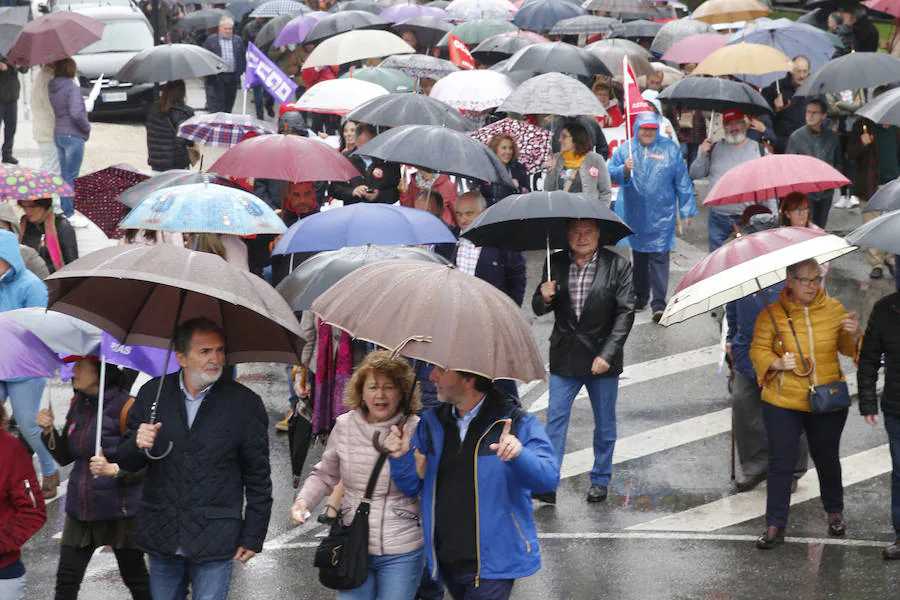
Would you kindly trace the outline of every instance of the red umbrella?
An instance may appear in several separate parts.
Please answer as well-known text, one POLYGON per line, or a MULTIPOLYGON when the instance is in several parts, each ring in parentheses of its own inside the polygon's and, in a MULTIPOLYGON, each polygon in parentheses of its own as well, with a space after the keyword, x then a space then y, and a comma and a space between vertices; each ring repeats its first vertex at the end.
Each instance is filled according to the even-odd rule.
POLYGON ((739 165, 726 172, 712 188, 702 203, 709 206, 758 201, 783 197, 792 192, 811 193, 840 187, 851 183, 846 177, 833 167, 819 159, 804 155, 785 154, 764 156, 739 165))
POLYGON ((149 175, 130 165, 120 163, 74 179, 75 199, 75 208, 89 218, 110 238, 120 238, 124 233, 116 227, 129 211, 128 207, 116 200, 122 192, 149 178, 149 175))
POLYGON ((88 16, 65 11, 60 11, 41 16, 23 27, 9 54, 8 62, 15 66, 30 66, 44 64, 75 55, 79 51, 101 39, 105 24, 88 16))
POLYGON ((892 15, 892 16, 900 18, 900 5, 894 0, 867 0, 862 3, 870 9, 892 15))
POLYGON ((283 180, 294 182, 317 181, 346 181, 359 175, 357 169, 339 152, 320 140, 292 135, 275 134, 262 136, 242 141, 227 151, 210 167, 210 171, 235 177, 251 177, 283 180))
POLYGON ((728 42, 729 36, 716 33, 704 33, 690 36, 679 41, 672 45, 662 56, 662 60, 680 64, 694 63, 698 63, 705 59, 708 55, 724 46, 728 42))

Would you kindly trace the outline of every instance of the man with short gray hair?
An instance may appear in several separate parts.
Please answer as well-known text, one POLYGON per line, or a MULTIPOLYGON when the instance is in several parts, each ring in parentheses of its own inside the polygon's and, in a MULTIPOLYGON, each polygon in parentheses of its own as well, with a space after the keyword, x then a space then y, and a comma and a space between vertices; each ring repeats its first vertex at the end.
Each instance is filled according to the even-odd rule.
POLYGON ((234 20, 229 17, 224 17, 219 21, 218 33, 208 37, 204 43, 204 48, 221 57, 226 66, 222 72, 205 78, 208 96, 211 87, 213 91, 213 98, 207 98, 207 106, 211 112, 231 112, 236 96, 241 76, 246 66, 246 48, 242 39, 234 34, 234 20))

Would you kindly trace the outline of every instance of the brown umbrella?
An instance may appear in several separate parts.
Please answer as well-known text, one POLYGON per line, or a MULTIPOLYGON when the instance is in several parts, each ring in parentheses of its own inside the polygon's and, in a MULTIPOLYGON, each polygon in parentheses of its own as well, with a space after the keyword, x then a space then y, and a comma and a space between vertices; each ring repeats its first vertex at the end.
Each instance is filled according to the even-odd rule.
POLYGON ((761 75, 774 72, 785 72, 791 70, 791 62, 788 56, 776 49, 766 45, 742 42, 736 44, 724 46, 708 55, 693 71, 692 75, 707 75, 718 76, 739 74, 744 75, 761 75))
POLYGON ((545 378, 545 370, 530 329, 517 306, 502 292, 485 282, 452 267, 410 260, 396 260, 376 263, 356 270, 335 284, 313 302, 311 310, 325 321, 347 331, 353 336, 389 348, 402 347, 400 354, 448 369, 471 372, 493 379, 513 379, 526 382, 545 378), (409 340, 417 336, 430 341, 409 340))

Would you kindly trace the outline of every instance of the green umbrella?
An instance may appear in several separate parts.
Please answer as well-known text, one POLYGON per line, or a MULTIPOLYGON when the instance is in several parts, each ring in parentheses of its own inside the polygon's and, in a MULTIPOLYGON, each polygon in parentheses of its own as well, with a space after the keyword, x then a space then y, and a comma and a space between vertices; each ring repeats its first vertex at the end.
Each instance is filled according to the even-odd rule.
POLYGON ((479 44, 490 37, 502 33, 519 31, 519 28, 507 21, 499 20, 476 20, 463 23, 456 26, 447 33, 437 44, 438 47, 445 47, 449 45, 448 35, 454 35, 460 39, 463 43, 470 47, 479 44))
POLYGON ((364 67, 353 69, 340 77, 343 78, 353 78, 377 84, 393 94, 402 93, 411 93, 415 91, 415 80, 397 69, 378 67, 364 67))

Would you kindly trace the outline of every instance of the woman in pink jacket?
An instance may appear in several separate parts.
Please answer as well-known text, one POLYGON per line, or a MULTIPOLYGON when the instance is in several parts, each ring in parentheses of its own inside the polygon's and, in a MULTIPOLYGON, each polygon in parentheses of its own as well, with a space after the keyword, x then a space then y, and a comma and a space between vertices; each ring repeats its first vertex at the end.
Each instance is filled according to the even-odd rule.
MULTIPOLYGON (((340 481, 345 487, 339 518, 349 525, 364 494, 368 480, 379 455, 373 444, 374 434, 384 441, 393 426, 406 427, 412 433, 419 419, 412 414, 419 408, 420 400, 413 370, 402 357, 392 358, 388 351, 378 351, 369 354, 358 367, 345 391, 344 402, 348 412, 338 417, 321 460, 313 468, 290 511, 295 524, 303 524, 308 516, 308 509, 317 506, 340 481)), ((413 600, 424 568, 424 540, 420 523, 420 500, 406 496, 391 481, 389 463, 385 463, 379 475, 372 500, 369 521, 369 575, 362 587, 339 592, 339 600, 413 600)))

